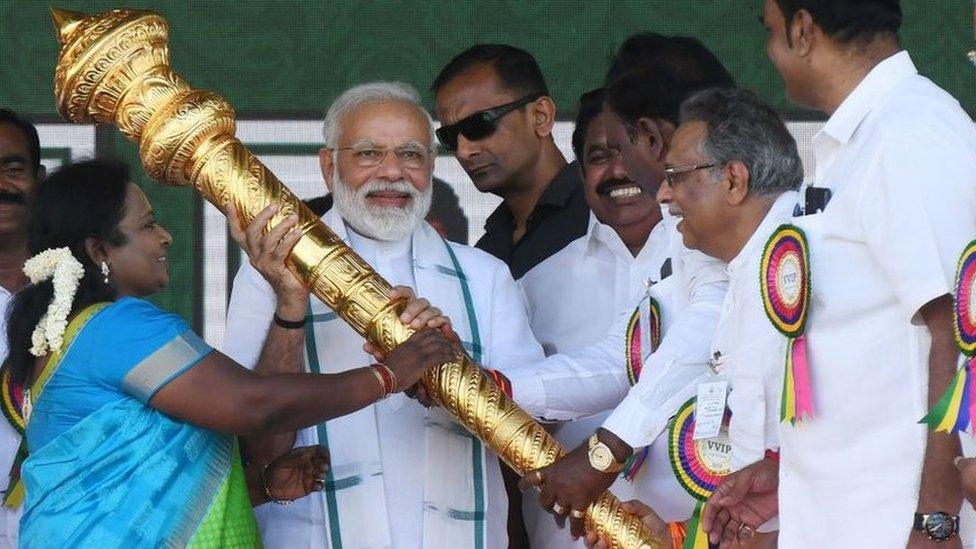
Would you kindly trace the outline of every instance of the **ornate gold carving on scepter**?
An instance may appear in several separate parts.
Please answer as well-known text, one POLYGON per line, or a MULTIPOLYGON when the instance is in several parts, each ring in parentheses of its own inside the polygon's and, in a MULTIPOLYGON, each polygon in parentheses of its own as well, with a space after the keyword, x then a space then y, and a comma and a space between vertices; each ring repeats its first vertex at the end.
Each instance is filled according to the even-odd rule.
MULTIPOLYGON (((54 9, 52 13, 62 47, 55 73, 55 93, 59 114, 74 123, 114 123, 127 138, 138 143, 143 167, 152 178, 166 185, 191 186, 224 213, 231 200, 247 221, 272 202, 281 205, 272 225, 296 211, 303 235, 287 260, 290 267, 318 297, 361 334, 387 352, 413 333, 398 320, 398 306, 388 304, 389 285, 296 198, 235 136, 235 115, 231 106, 215 92, 194 89, 169 68, 168 26, 164 18, 152 11, 116 10, 92 16, 54 9)), ((520 473, 546 465, 565 453, 562 447, 526 413, 519 408, 461 351, 456 361, 428 369, 423 381, 432 397, 449 413, 520 473)), ((606 536, 615 548, 662 547, 635 517, 622 511, 616 498, 607 492, 586 511, 586 528, 606 536)))

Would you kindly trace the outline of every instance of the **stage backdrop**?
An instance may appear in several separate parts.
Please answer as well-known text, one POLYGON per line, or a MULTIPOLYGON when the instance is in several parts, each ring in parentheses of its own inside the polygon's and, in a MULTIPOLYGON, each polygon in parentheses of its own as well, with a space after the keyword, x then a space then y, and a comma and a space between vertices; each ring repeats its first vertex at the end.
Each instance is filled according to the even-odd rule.
MULTIPOLYGON (((784 99, 782 83, 765 55, 765 31, 759 22, 762 0, 746 0, 482 1, 271 2, 254 0, 122 2, 65 0, 55 4, 70 10, 95 12, 124 6, 155 9, 165 15, 171 26, 171 54, 174 68, 196 87, 215 89, 228 98, 240 114, 239 135, 299 196, 310 197, 324 193, 316 161, 323 109, 339 91, 367 80, 403 80, 419 88, 431 107, 430 82, 447 59, 472 43, 503 42, 526 48, 538 58, 560 110, 556 138, 568 158, 575 102, 580 93, 600 85, 610 53, 628 35, 641 30, 697 36, 719 56, 741 85, 754 89, 781 110, 809 162, 809 139, 820 125, 819 117, 797 110, 784 99)), ((58 49, 46 1, 0 0, 0 103, 40 121, 44 161, 50 168, 69 160, 99 155, 119 157, 130 163, 176 241, 169 254, 173 284, 155 300, 191 320, 212 344, 221 343, 226 297, 240 258, 236 248, 228 242, 224 222, 214 209, 198 200, 190 190, 159 187, 142 176, 134 144, 126 142, 114 129, 59 125, 53 101, 52 78, 58 49)), ((906 21, 900 36, 922 72, 959 98, 971 113, 976 107, 976 75, 964 56, 972 44, 971 0, 903 0, 906 21)), ((464 213, 459 223, 449 227, 454 239, 472 242, 481 234, 484 219, 498 200, 478 194, 452 157, 440 156, 436 165, 438 205, 464 213)))

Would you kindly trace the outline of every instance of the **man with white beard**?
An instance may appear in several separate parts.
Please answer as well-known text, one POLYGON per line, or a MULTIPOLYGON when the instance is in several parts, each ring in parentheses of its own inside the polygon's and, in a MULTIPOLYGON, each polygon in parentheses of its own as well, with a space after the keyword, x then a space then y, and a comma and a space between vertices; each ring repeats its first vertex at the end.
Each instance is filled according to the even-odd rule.
MULTIPOLYGON (((390 283, 410 287, 436 304, 451 320, 463 346, 479 364, 498 370, 543 359, 542 349, 530 334, 523 298, 504 264, 484 252, 443 240, 423 219, 430 206, 434 154, 433 125, 415 90, 405 84, 380 82, 359 85, 343 93, 329 108, 324 125, 325 146, 320 152, 320 164, 326 184, 333 194, 334 207, 323 215, 323 221, 390 283)), ((497 459, 438 408, 426 409, 399 393, 368 408, 300 432, 295 439, 269 439, 258 450, 263 454, 286 447, 319 443, 330 447, 331 467, 325 490, 284 507, 271 502, 255 511, 267 547, 336 548, 418 548, 506 547, 507 504, 497 459)), ((275 318, 274 292, 252 268, 246 264, 236 276, 229 310, 224 352, 245 366, 255 364, 269 323, 304 330, 305 356, 295 362, 309 371, 335 373, 362 366, 374 360, 363 350, 363 339, 322 303, 314 301, 305 320, 275 318)))

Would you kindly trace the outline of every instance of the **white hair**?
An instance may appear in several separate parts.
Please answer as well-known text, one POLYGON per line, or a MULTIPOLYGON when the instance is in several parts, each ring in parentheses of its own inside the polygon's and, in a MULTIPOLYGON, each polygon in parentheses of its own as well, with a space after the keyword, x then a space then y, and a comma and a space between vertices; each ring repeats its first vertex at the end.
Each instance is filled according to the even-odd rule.
POLYGON ((323 126, 324 145, 328 148, 336 148, 339 138, 339 126, 342 119, 357 108, 365 104, 375 102, 399 101, 411 104, 424 114, 429 126, 430 150, 435 148, 433 119, 427 110, 423 107, 418 93, 411 85, 401 82, 387 82, 381 81, 361 84, 348 89, 335 99, 328 109, 323 126))

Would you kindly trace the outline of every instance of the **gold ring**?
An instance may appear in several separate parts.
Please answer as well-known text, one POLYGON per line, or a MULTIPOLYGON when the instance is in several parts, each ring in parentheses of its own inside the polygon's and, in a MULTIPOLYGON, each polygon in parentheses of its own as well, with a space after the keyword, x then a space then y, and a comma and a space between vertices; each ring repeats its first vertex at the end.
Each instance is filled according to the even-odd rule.
POLYGON ((753 538, 755 535, 755 530, 747 524, 743 523, 739 527, 737 533, 742 535, 743 533, 749 538, 753 538))
POLYGON ((561 505, 557 502, 552 507, 552 511, 557 515, 565 515, 566 511, 566 509, 561 505))
POLYGON ((584 515, 584 512, 578 509, 573 509, 571 512, 571 516, 574 518, 579 519, 583 519, 584 515))

